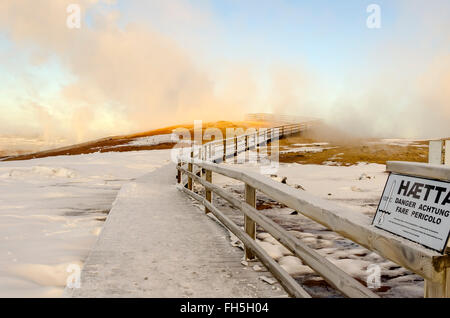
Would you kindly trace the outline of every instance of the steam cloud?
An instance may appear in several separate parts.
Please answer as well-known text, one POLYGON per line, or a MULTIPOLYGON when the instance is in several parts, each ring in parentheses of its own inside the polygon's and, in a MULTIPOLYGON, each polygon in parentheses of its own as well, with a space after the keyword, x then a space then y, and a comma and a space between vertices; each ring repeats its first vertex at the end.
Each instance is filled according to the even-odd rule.
MULTIPOLYGON (((120 12, 103 8, 114 1, 108 0, 78 0, 85 13, 89 13, 90 21, 77 31, 66 28, 66 9, 71 0, 43 0, 36 2, 21 0, 1 0, 0 5, 0 29, 17 47, 30 53, 30 63, 41 66, 56 57, 64 70, 70 75, 71 80, 60 88, 57 98, 42 104, 35 100, 21 101, 21 106, 46 138, 64 135, 79 141, 102 135, 141 131, 166 125, 191 122, 195 119, 212 120, 228 120, 241 119, 244 113, 254 111, 271 111, 295 115, 318 116, 339 127, 363 135, 397 136, 401 137, 450 136, 450 57, 447 51, 427 59, 433 61, 418 75, 411 79, 408 70, 412 65, 407 63, 400 67, 388 61, 399 51, 394 39, 386 45, 382 65, 386 71, 377 73, 369 82, 363 83, 359 94, 354 94, 351 85, 333 99, 321 100, 320 96, 327 93, 315 77, 302 70, 296 70, 288 65, 272 67, 269 85, 261 85, 256 68, 237 64, 231 65, 226 73, 218 75, 197 65, 196 60, 174 40, 139 23, 120 24, 120 12)), ((435 31, 441 34, 450 30, 445 16, 440 19, 445 27, 435 31)), ((16 133, 23 132, 23 123, 17 123, 16 133)), ((408 55, 409 51, 405 49, 400 54, 408 55)), ((9 119, 1 118, 2 123, 9 119)))
MULTIPOLYGON (((228 119, 242 118, 243 108, 232 100, 219 100, 214 93, 214 85, 207 73, 196 67, 190 56, 169 39, 138 24, 129 24, 122 28, 117 24, 118 12, 94 13, 94 26, 73 30, 66 27, 66 7, 73 1, 59 0, 45 0, 31 4, 27 1, 5 0, 0 3, 0 25, 3 30, 7 30, 10 37, 14 42, 28 48, 33 48, 33 59, 43 61, 55 55, 60 59, 64 68, 76 79, 72 82, 64 86, 60 92, 59 110, 52 115, 46 109, 46 105, 32 106, 35 111, 37 120, 43 128, 41 132, 49 138, 51 127, 63 127, 69 125, 69 134, 74 135, 78 141, 91 137, 96 130, 102 133, 114 133, 128 131, 138 131, 178 123, 188 123, 198 118, 209 120, 221 118, 217 111, 226 112, 228 119)), ((84 0, 79 3, 87 11, 103 1, 84 0)))

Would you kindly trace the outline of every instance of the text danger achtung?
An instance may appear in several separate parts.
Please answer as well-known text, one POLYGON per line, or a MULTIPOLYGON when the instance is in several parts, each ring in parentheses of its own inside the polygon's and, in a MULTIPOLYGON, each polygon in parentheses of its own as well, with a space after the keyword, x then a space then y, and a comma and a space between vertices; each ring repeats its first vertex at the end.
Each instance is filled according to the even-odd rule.
POLYGON ((404 199, 396 198, 395 203, 404 207, 396 206, 396 212, 397 212, 439 225, 442 221, 442 217, 450 217, 450 212, 448 208, 450 205, 450 191, 444 187, 431 185, 417 182, 413 183, 409 181, 402 180, 397 194, 402 196, 427 202, 430 199, 432 203, 443 208, 433 206, 423 203, 418 204, 414 201, 404 199))

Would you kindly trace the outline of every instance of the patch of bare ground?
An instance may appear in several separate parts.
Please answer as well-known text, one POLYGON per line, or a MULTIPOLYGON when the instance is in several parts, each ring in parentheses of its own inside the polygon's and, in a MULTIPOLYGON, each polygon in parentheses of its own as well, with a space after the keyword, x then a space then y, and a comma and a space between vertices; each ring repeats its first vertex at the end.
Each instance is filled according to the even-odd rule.
POLYGON ((354 138, 339 131, 321 124, 304 133, 293 135, 280 140, 280 162, 285 163, 315 164, 342 165, 347 166, 356 164, 360 162, 384 164, 389 160, 402 161, 426 162, 428 154, 428 141, 412 141, 408 143, 398 144, 385 140, 373 138, 354 138), (313 144, 316 143, 329 143, 319 152, 283 152, 283 150, 288 150, 294 148, 299 144, 313 144))
MULTIPOLYGON (((163 143, 156 145, 127 145, 131 142, 139 138, 170 134, 180 128, 184 128, 189 130, 193 139, 194 135, 194 124, 180 125, 166 127, 149 131, 127 135, 119 136, 114 136, 74 145, 30 154, 24 154, 5 158, 4 161, 27 160, 54 156, 73 155, 88 154, 92 153, 140 151, 147 150, 153 150, 172 149, 176 143, 163 143)), ((245 130, 249 128, 259 128, 270 127, 271 123, 244 121, 240 122, 218 121, 219 122, 203 123, 203 132, 209 128, 219 128, 225 137, 227 128, 242 128, 245 130)))

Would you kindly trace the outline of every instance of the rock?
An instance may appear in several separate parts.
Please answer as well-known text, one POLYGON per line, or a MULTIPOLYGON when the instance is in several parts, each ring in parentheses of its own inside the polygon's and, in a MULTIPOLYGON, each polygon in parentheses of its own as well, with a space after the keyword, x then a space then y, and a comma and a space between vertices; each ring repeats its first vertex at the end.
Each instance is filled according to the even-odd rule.
POLYGON ((370 179, 368 180, 372 179, 372 177, 367 175, 366 173, 362 173, 360 177, 359 176, 359 180, 370 179))
POLYGON ((280 266, 287 271, 290 275, 297 276, 301 275, 310 274, 314 272, 310 267, 303 265, 302 261, 296 257, 294 256, 286 256, 282 258, 279 261, 280 266))
POLYGON ((266 242, 271 243, 269 244, 277 245, 278 243, 278 241, 271 236, 266 237, 263 241, 266 242))
POLYGON ((278 260, 282 257, 284 256, 280 248, 277 246, 267 242, 263 241, 264 242, 259 242, 260 246, 267 252, 269 256, 276 260, 278 260))
POLYGON ((254 271, 259 272, 265 271, 263 267, 262 269, 262 267, 258 265, 254 265, 253 268, 254 271))
POLYGON ((264 276, 260 276, 259 279, 269 284, 270 285, 274 285, 277 281, 275 279, 264 276))
POLYGON ((239 240, 234 240, 236 241, 232 241, 231 244, 234 247, 240 247, 238 248, 244 249, 243 243, 239 240))
POLYGON ((259 239, 263 241, 264 240, 269 237, 272 237, 269 233, 263 232, 259 233, 255 236, 259 239))

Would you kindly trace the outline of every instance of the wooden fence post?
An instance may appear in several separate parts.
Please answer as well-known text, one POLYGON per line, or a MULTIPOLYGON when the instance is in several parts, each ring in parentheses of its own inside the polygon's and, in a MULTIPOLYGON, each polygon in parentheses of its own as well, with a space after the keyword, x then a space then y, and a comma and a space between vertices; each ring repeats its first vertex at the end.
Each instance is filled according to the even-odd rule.
MULTIPOLYGON (((188 176, 188 189, 192 191, 193 189, 193 181, 191 176, 188 176)), ((193 171, 193 164, 190 162, 188 165, 188 171, 192 173, 193 171)), ((194 158, 194 152, 192 148, 190 156, 192 160, 193 156, 194 158)))
MULTIPOLYGON (((256 189, 247 184, 245 184, 245 195, 246 203, 250 205, 251 206, 256 208, 256 189)), ((247 216, 245 216, 244 223, 245 231, 251 238, 256 239, 256 223, 251 219, 247 216)), ((251 260, 255 259, 255 255, 251 252, 251 250, 246 247, 245 248, 245 256, 246 260, 251 260)))
MULTIPOLYGON (((212 191, 209 190, 205 188, 205 196, 207 201, 212 202, 212 191)), ((210 183, 212 183, 212 171, 210 170, 206 170, 206 181, 210 183)), ((211 212, 206 206, 205 209, 205 213, 207 214, 211 212)))
POLYGON ((442 147, 443 145, 442 140, 437 140, 433 141, 429 141, 429 152, 428 163, 433 164, 442 164, 442 147))

